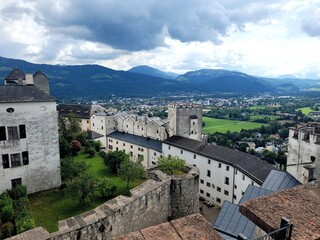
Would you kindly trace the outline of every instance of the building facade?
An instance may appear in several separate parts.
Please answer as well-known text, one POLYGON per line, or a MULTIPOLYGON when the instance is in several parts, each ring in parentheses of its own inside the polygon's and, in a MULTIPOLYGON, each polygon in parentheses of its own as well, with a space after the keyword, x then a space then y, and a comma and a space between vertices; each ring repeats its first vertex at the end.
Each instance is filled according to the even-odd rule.
POLYGON ((211 202, 216 205, 221 206, 225 200, 237 204, 244 193, 248 185, 261 186, 273 167, 260 159, 248 154, 219 146, 205 144, 199 141, 178 136, 175 136, 163 141, 162 150, 164 157, 172 157, 176 156, 186 161, 187 164, 193 165, 199 168, 200 173, 199 196, 206 200, 211 202))
MULTIPOLYGON (((21 184, 27 186, 28 193, 41 191, 57 187, 61 185, 59 148, 58 135, 58 127, 56 105, 55 99, 44 91, 40 90, 33 83, 33 75, 26 75, 19 70, 15 69, 5 80, 5 86, 0 86, 0 156, 2 164, 0 166, 0 193, 16 185, 21 184)), ((34 78, 46 76, 43 73, 37 72, 34 78)), ((43 89, 49 90, 49 86, 45 87, 46 80, 42 85, 43 89)), ((39 80, 37 84, 41 84, 39 80)))
POLYGON ((305 183, 313 180, 320 176, 320 123, 312 123, 300 124, 294 127, 289 128, 288 156, 287 157, 287 171, 296 178, 302 183, 305 183))

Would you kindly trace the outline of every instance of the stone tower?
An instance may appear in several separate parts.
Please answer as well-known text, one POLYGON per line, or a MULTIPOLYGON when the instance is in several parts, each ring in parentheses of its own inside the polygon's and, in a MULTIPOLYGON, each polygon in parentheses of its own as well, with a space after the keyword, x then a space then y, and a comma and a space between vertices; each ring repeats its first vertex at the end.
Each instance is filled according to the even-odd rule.
POLYGON ((175 103, 169 105, 168 108, 169 132, 170 137, 175 135, 184 137, 200 141, 202 140, 202 106, 195 104, 181 104, 175 103))

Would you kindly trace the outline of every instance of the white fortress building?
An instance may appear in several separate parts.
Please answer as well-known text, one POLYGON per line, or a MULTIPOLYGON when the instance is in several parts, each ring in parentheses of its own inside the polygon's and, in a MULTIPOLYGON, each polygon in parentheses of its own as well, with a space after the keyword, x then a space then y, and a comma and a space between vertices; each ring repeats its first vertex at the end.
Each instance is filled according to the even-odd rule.
POLYGON ((320 175, 320 123, 316 122, 310 122, 312 123, 300 124, 294 127, 289 128, 289 141, 288 145, 287 168, 288 172, 302 183, 306 183, 313 180, 318 179, 320 175))
POLYGON ((14 69, 5 80, 5 85, 0 87, 0 160, 2 164, 0 164, 0 194, 18 184, 27 185, 28 193, 32 193, 49 189, 59 187, 61 183, 60 172, 60 165, 57 115, 55 99, 49 95, 49 81, 45 75, 39 71, 35 74, 25 74, 18 69, 14 69))
POLYGON ((168 119, 161 119, 157 117, 148 118, 147 116, 139 116, 122 112, 118 113, 104 112, 94 113, 91 118, 91 130, 104 136, 100 138, 107 151, 125 151, 133 160, 140 159, 146 168, 156 165, 158 157, 163 156, 167 157, 176 156, 186 161, 186 163, 199 167, 200 172, 200 185, 199 196, 220 206, 227 200, 233 203, 238 203, 245 191, 248 185, 261 186, 268 175, 273 168, 273 166, 249 154, 218 146, 210 145, 206 144, 206 136, 202 134, 202 106, 195 104, 170 104, 168 107, 168 119))

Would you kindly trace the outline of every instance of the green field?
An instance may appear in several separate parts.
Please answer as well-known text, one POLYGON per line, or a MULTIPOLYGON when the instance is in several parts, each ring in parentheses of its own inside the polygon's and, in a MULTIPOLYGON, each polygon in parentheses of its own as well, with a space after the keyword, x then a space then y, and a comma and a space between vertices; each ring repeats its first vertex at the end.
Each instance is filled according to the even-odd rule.
MULTIPOLYGON (((78 215, 94 208, 108 200, 101 197, 97 193, 95 197, 84 205, 80 206, 66 193, 62 190, 56 189, 51 190, 29 195, 31 213, 35 220, 37 226, 42 226, 50 232, 58 231, 58 221, 74 216, 78 215)), ((97 153, 95 157, 91 158, 85 153, 80 153, 75 159, 84 159, 89 166, 88 170, 95 178, 100 179, 106 176, 117 188, 113 197, 120 195, 129 195, 129 191, 126 187, 126 182, 121 180, 116 174, 111 173, 110 169, 104 165, 103 160, 97 153)), ((130 184, 130 187, 134 187, 141 184, 144 180, 140 180, 130 184)))
POLYGON ((311 112, 320 112, 320 111, 315 111, 313 110, 309 107, 305 107, 303 108, 299 108, 295 110, 297 111, 301 110, 304 115, 307 115, 311 112))
POLYGON ((250 115, 250 120, 252 121, 260 119, 264 119, 267 118, 271 120, 269 121, 273 121, 277 119, 278 119, 278 117, 274 115, 252 115, 251 117, 250 115))
POLYGON ((254 110, 260 109, 264 109, 268 107, 267 106, 261 105, 257 105, 255 106, 250 106, 249 109, 254 110))
POLYGON ((228 131, 228 130, 232 132, 240 132, 242 128, 243 129, 249 129, 258 128, 265 124, 253 122, 244 121, 240 121, 224 119, 219 119, 213 118, 203 117, 203 121, 205 122, 205 126, 202 129, 204 133, 208 133, 219 132, 224 133, 228 131))

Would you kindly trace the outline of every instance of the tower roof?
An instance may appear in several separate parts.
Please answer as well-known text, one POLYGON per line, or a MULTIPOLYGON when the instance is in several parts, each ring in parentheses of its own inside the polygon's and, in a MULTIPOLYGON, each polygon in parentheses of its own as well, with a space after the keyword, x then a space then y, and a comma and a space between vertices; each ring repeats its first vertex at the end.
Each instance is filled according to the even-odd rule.
POLYGON ((14 80, 23 79, 23 80, 25 79, 25 75, 20 69, 16 68, 14 69, 13 69, 11 73, 4 79, 7 80, 14 80))

